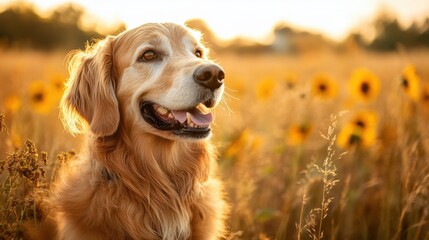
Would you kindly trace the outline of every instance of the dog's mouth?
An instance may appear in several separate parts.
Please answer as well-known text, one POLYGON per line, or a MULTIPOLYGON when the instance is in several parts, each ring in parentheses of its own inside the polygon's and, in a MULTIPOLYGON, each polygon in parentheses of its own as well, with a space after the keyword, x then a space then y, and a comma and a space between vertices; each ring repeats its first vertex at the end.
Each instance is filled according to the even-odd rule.
POLYGON ((213 119, 212 113, 210 111, 205 105, 201 103, 194 107, 184 110, 172 110, 155 103, 147 101, 140 102, 140 109, 143 119, 153 127, 162 131, 171 131, 176 135, 188 138, 205 138, 211 133, 210 125, 213 119))

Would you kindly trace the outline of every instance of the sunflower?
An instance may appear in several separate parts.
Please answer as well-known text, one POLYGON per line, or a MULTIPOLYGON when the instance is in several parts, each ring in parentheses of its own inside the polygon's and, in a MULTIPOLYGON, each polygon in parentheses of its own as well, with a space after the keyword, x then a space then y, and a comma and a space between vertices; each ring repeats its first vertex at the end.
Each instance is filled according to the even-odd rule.
POLYGON ((289 127, 287 135, 288 143, 291 145, 295 146, 303 144, 309 137, 313 129, 312 125, 308 123, 303 123, 305 124, 294 124, 289 127))
POLYGON ((363 130, 371 129, 375 129, 377 125, 377 115, 375 112, 371 111, 363 111, 356 113, 352 119, 351 118, 351 123, 356 127, 360 128, 363 130))
POLYGON ((276 85, 276 82, 271 78, 266 78, 258 82, 256 90, 256 94, 258 99, 262 100, 266 100, 271 97, 271 96, 276 85))
POLYGON ((337 143, 340 147, 345 148, 350 148, 354 146, 361 147, 369 147, 375 144, 376 140, 377 130, 377 116, 375 112, 369 111, 363 111, 356 114, 339 132, 338 137, 337 143))
POLYGON ((36 112, 36 113, 45 114, 49 113, 52 109, 55 102, 53 98, 52 91, 50 87, 48 85, 41 81, 35 81, 30 84, 29 89, 29 99, 30 105, 32 110, 36 112))
POLYGON ((349 89, 352 96, 356 99, 361 100, 365 102, 369 102, 373 100, 378 96, 380 89, 380 81, 378 77, 374 74, 368 70, 363 68, 360 68, 355 70, 352 74, 349 84, 349 89))
POLYGON ((419 85, 420 79, 416 72, 415 67, 412 65, 408 65, 403 69, 401 77, 401 85, 405 92, 411 99, 415 101, 419 99, 420 92, 419 91, 419 85))
POLYGON ((5 101, 5 106, 8 112, 12 113, 12 114, 16 112, 20 109, 21 105, 21 99, 16 95, 11 95, 7 97, 5 101))
POLYGON ((311 94, 316 97, 326 100, 333 99, 338 95, 338 84, 328 75, 324 73, 320 73, 313 77, 312 81, 311 82, 311 94))

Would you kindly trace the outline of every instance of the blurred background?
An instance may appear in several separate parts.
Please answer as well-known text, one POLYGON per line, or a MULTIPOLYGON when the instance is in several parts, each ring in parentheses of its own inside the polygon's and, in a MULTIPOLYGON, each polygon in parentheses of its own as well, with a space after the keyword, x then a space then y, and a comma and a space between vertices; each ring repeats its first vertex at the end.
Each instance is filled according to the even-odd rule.
POLYGON ((183 23, 202 32, 204 41, 211 50, 210 57, 222 65, 226 72, 226 93, 221 105, 216 109, 213 139, 219 150, 219 174, 225 182, 226 194, 232 210, 228 222, 230 233, 228 239, 429 239, 429 83, 429 2, 425 0, 343 0, 235 1, 217 0, 156 1, 0 0, 0 239, 23 239, 22 228, 29 222, 40 223, 43 218, 43 199, 49 195, 49 185, 55 178, 55 171, 62 162, 69 161, 79 148, 82 136, 73 137, 64 130, 58 116, 58 106, 68 74, 66 67, 66 56, 71 50, 82 49, 93 41, 148 22, 171 22, 183 23))

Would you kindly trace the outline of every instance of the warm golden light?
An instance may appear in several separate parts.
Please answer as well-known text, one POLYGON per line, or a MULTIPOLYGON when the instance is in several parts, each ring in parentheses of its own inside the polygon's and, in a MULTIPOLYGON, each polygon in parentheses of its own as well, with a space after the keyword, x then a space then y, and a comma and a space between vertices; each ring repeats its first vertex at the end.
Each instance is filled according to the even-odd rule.
MULTIPOLYGON (((74 3, 85 7, 92 18, 86 18, 86 25, 93 25, 94 18, 102 21, 105 27, 121 21, 131 28, 147 22, 165 22, 169 21, 182 23, 190 19, 197 18, 203 19, 210 26, 220 39, 224 40, 234 38, 238 36, 250 38, 259 41, 265 41, 270 38, 273 26, 277 23, 282 22, 306 30, 324 34, 333 39, 340 40, 344 38, 361 24, 367 23, 381 10, 394 11, 398 16, 399 20, 405 24, 409 24, 414 20, 423 20, 429 10, 429 2, 425 0, 413 0, 412 3, 400 0, 378 0, 348 1, 336 0, 314 1, 246 1, 242 0, 234 1, 220 0, 222 1, 197 0, 175 1, 162 0, 158 1, 144 2, 125 0, 118 2, 107 2, 99 0, 92 1, 78 0, 27 0, 23 2, 33 3, 41 12, 48 12, 58 5, 66 3, 74 3)), ((6 0, 3 5, 17 1, 15 0, 6 0)))
POLYGON ((51 239, 64 223, 53 224, 53 220, 76 215, 69 233, 107 234, 102 239, 181 239, 185 238, 204 239, 198 231, 221 221, 209 218, 210 214, 223 212, 211 207, 224 202, 218 199, 206 204, 198 205, 212 196, 225 196, 230 212, 225 221, 227 228, 224 239, 303 239, 429 239, 429 28, 429 0, 114 0, 0 0, 0 239, 51 239), (61 176, 71 170, 76 181, 62 195, 54 192, 63 182, 61 176), (166 22, 185 23, 195 35, 195 41, 176 24, 152 24, 132 29, 148 22, 166 22), (219 181, 211 179, 210 169, 223 183, 223 193, 204 188, 219 181), (178 135, 207 136, 210 124, 211 140, 183 139, 178 135), (216 107, 210 108, 220 92, 219 86, 224 86, 223 96, 216 107), (63 196, 76 196, 55 205, 51 200, 63 196), (93 155, 85 160, 81 148, 93 155), (146 227, 151 228, 151 237, 144 236, 146 227), (65 208, 72 210, 68 213, 54 213, 65 208), (180 237, 172 237, 178 230, 183 230, 180 237), (63 128, 81 133, 74 136, 63 128), (207 159, 213 152, 216 158, 207 159), (211 141, 214 148, 206 148, 211 141))

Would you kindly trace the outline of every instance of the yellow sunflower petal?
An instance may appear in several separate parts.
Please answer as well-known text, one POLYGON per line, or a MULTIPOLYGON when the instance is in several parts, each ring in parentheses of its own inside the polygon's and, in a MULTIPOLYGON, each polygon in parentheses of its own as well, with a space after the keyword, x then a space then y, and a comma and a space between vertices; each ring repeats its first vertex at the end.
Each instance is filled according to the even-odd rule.
POLYGON ((54 94, 53 90, 44 82, 40 81, 34 81, 30 84, 29 89, 29 100, 31 108, 34 112, 41 114, 46 114, 50 112, 54 106, 55 105, 54 94))
POLYGON ((359 68, 354 71, 351 76, 349 83, 349 90, 352 97, 360 101, 367 102, 372 101, 376 99, 379 93, 380 89, 380 81, 378 77, 374 74, 368 70, 364 68, 359 68))
POLYGON ((371 111, 362 111, 355 114, 345 125, 339 132, 337 141, 337 145, 343 148, 350 148, 354 146, 359 147, 368 147, 372 146, 376 143, 377 135, 377 124, 378 118, 375 112, 371 111))
POLYGON ((324 73, 320 73, 320 74, 315 75, 311 81, 311 92, 312 96, 318 97, 318 98, 326 100, 333 99, 338 95, 338 84, 328 75, 324 73))
POLYGON ((294 145, 294 146, 303 144, 309 137, 311 133, 313 128, 310 124, 306 123, 307 124, 294 124, 289 127, 287 135, 288 142, 290 145, 294 145))
POLYGON ((412 65, 407 65, 403 70, 401 77, 401 84, 402 88, 405 92, 412 100, 416 101, 419 99, 420 95, 420 77, 417 75, 415 67, 412 65))
POLYGON ((352 119, 352 123, 357 127, 361 128, 363 130, 376 128, 377 124, 377 120, 378 118, 376 112, 372 111, 361 111, 357 113, 356 113, 352 119))
POLYGON ((338 134, 337 141, 337 145, 342 148, 349 148, 359 143, 360 139, 358 135, 356 135, 354 126, 350 124, 347 124, 342 128, 338 134))
POLYGON ((7 97, 5 101, 5 106, 8 112, 13 113, 17 112, 20 109, 21 105, 21 99, 16 95, 11 95, 7 97))

